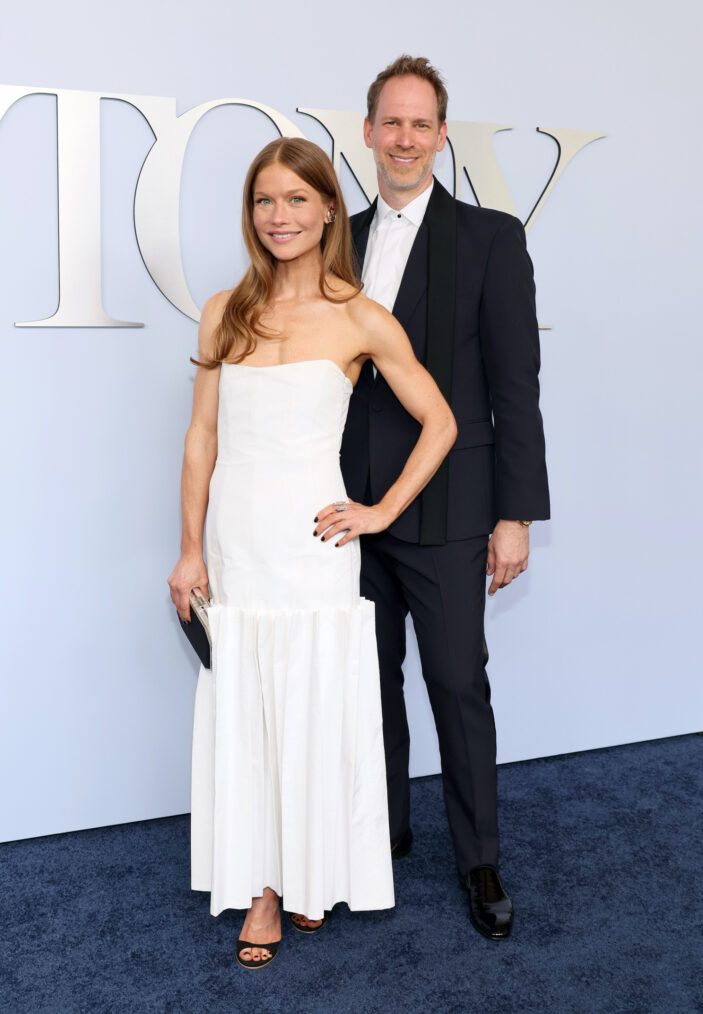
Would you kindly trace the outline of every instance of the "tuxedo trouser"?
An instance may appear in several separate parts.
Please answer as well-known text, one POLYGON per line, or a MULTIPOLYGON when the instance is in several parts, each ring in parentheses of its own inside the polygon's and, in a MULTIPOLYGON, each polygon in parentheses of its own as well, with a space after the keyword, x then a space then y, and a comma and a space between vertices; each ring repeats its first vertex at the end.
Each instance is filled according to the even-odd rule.
POLYGON ((484 634, 487 550, 488 537, 484 535, 439 546, 424 546, 401 541, 388 533, 361 537, 361 594, 375 603, 381 686, 391 841, 398 839, 409 826, 409 735, 404 698, 402 665, 406 652, 405 621, 409 611, 416 633, 422 670, 436 727, 441 760, 444 798, 459 872, 463 877, 476 865, 498 863, 496 738, 489 684, 485 669, 488 656, 484 634))

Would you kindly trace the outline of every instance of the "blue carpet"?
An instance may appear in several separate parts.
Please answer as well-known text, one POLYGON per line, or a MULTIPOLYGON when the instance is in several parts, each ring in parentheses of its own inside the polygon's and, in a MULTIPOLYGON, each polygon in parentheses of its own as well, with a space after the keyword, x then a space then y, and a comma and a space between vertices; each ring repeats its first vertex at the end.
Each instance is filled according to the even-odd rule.
POLYGON ((700 814, 703 736, 683 737, 503 766, 500 772, 503 877, 516 905, 513 939, 500 944, 484 940, 469 926, 465 896, 457 883, 438 777, 419 779, 411 785, 415 852, 395 865, 397 908, 389 913, 353 914, 340 905, 320 935, 305 938, 286 924, 279 956, 269 969, 253 972, 240 969, 232 957, 243 914, 230 911, 215 919, 208 914, 209 895, 189 892, 188 817, 176 817, 1 845, 0 1010, 9 1014, 163 1014, 348 1014, 592 1014, 694 1014, 703 1010, 703 897, 695 879, 703 850, 700 814))

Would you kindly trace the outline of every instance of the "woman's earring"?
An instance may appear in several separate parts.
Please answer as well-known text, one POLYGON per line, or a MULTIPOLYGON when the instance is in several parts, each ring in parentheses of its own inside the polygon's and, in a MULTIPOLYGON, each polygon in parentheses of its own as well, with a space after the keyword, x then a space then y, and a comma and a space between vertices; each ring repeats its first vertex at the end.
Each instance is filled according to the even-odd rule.
POLYGON ((326 224, 333 224, 336 219, 336 213, 329 209, 326 218, 326 224))

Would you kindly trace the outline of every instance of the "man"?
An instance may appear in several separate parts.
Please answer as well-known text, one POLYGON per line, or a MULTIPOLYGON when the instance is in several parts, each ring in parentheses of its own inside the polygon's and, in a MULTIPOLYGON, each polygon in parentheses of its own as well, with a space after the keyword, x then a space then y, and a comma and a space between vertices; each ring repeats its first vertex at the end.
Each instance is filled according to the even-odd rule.
MULTIPOLYGON (((444 795, 461 882, 468 889, 470 917, 475 928, 491 940, 508 938, 514 913, 499 876, 495 729, 485 666, 488 656, 484 638, 485 574, 493 575, 488 594, 505 587, 528 567, 530 521, 550 517, 542 422, 538 404, 539 343, 532 268, 521 223, 510 215, 457 202, 432 176, 435 155, 445 146, 447 93, 441 78, 426 59, 402 56, 377 76, 369 91, 364 137, 376 160, 379 196, 368 210, 351 218, 366 293, 392 311, 408 333, 418 359, 426 365, 452 407, 458 426, 458 439, 444 464, 420 496, 384 534, 362 537, 361 592, 376 604, 392 850, 397 859, 409 853, 412 841, 409 808, 409 735, 403 695, 406 614, 412 616, 440 748, 444 795)), ((370 363, 365 364, 352 397, 342 447, 342 466, 349 496, 360 503, 376 504, 400 472, 420 429, 370 363)))

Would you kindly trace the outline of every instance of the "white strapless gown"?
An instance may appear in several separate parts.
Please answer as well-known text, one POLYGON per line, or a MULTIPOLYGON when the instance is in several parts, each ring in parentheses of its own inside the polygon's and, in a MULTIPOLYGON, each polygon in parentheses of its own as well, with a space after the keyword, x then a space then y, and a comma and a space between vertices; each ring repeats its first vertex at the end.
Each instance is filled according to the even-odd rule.
POLYGON ((379 678, 373 604, 359 595, 360 547, 357 539, 340 548, 312 536, 316 511, 346 496, 339 464, 339 451, 352 385, 335 363, 324 359, 266 367, 223 364, 219 384, 218 457, 211 481, 205 538, 208 570, 214 604, 209 611, 213 640, 213 669, 200 671, 195 704, 192 782, 192 889, 211 892, 211 912, 216 915, 226 908, 245 909, 268 886, 282 896, 284 908, 317 919, 342 900, 355 910, 389 909, 394 903, 390 850, 379 678))

